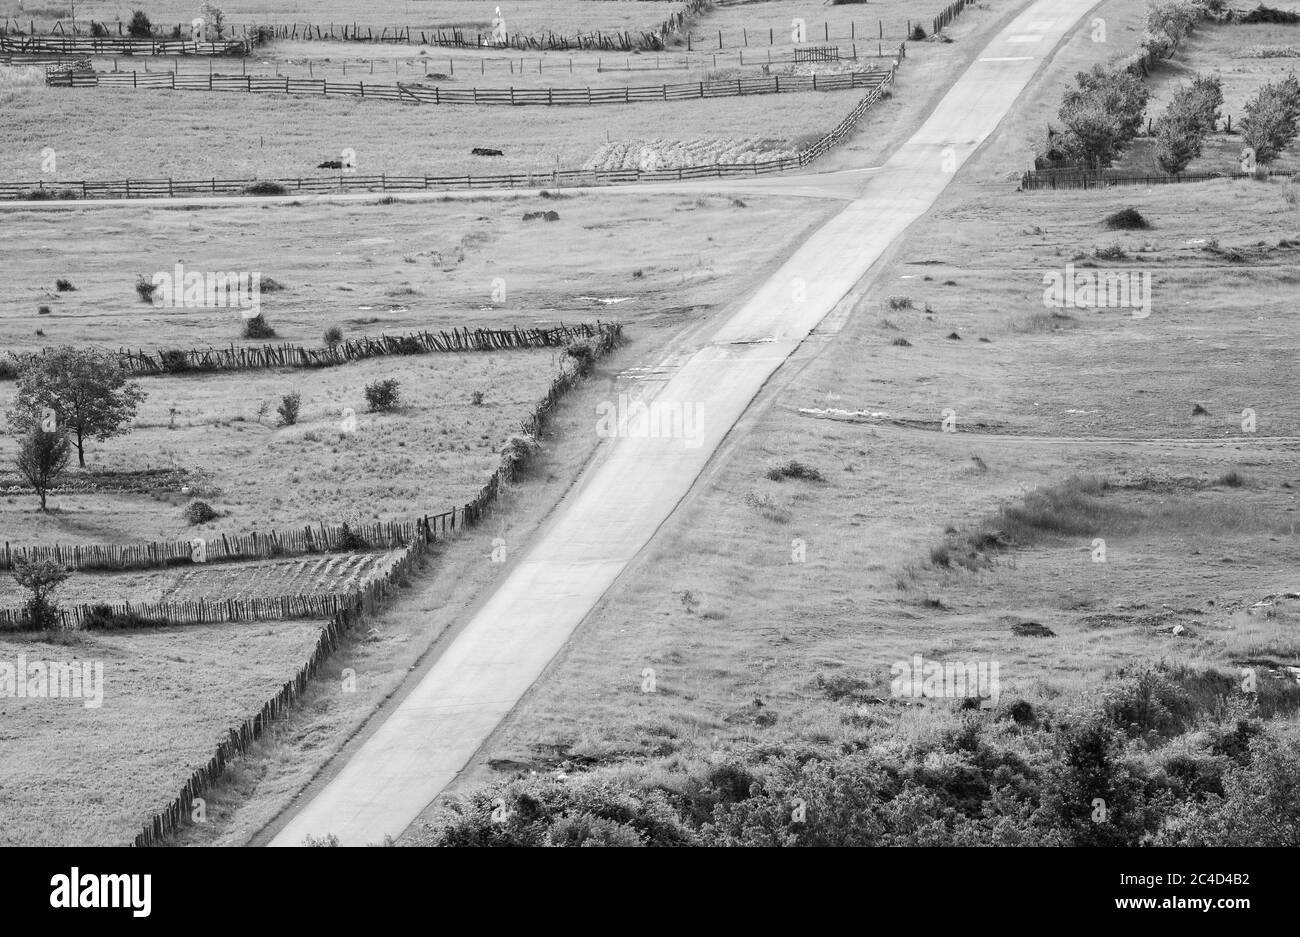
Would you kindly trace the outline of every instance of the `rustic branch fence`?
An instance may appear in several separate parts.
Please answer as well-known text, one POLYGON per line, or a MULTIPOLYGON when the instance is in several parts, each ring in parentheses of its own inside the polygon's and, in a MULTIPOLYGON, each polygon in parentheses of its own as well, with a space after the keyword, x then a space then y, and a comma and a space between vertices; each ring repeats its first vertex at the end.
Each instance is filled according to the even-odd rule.
POLYGON ((943 10, 939 15, 935 17, 933 23, 932 34, 937 34, 958 17, 965 8, 975 3, 977 0, 957 0, 943 10))
MULTIPOLYGON (((576 341, 596 338, 614 325, 597 321, 594 325, 585 323, 574 326, 503 330, 463 328, 435 333, 427 331, 397 336, 385 335, 341 341, 335 345, 310 348, 291 344, 202 349, 145 351, 124 349, 103 354, 117 357, 122 370, 133 376, 141 376, 280 368, 325 368, 377 357, 537 348, 562 347, 576 341)), ((48 351, 22 354, 10 351, 8 356, 18 367, 48 351)))
MULTIPOLYGON (((146 822, 132 844, 138 848, 162 843, 191 819, 195 800, 224 775, 227 765, 245 752, 278 719, 289 712, 345 635, 369 614, 382 607, 394 590, 394 583, 406 577, 428 548, 426 542, 419 538, 385 576, 376 578, 346 597, 340 597, 340 606, 322 630, 314 650, 295 676, 253 716, 231 730, 217 746, 214 756, 191 774, 176 798, 146 822)), ((514 478, 517 467, 515 460, 503 458, 502 463, 482 491, 463 511, 467 523, 474 523, 482 517, 491 501, 499 495, 502 480, 514 478)), ((527 432, 529 427, 538 432, 558 397, 582 378, 587 370, 580 366, 560 375, 522 427, 527 432)), ((615 329, 598 336, 593 343, 594 356, 599 357, 615 347, 621 339, 621 329, 615 329)))
MULTIPOLYGON (((1251 179, 1258 177, 1252 172, 1222 172, 1170 174, 1142 174, 1113 170, 1092 171, 1074 170, 1032 170, 1024 173, 1021 178, 1021 188, 1025 190, 1089 189, 1131 185, 1153 185, 1200 182, 1221 179, 1251 179)), ((1265 172, 1265 177, 1290 178, 1300 177, 1300 170, 1270 170, 1265 172)))
POLYGON ((520 173, 485 176, 427 176, 353 175, 265 180, 242 179, 81 181, 55 183, 48 186, 43 182, 0 183, 0 198, 15 200, 114 198, 163 198, 204 195, 243 194, 256 183, 269 183, 283 189, 286 194, 315 193, 324 194, 351 191, 417 191, 488 188, 574 187, 662 182, 761 175, 805 167, 843 140, 872 105, 889 92, 901 61, 905 56, 905 45, 901 45, 889 70, 836 128, 795 156, 749 163, 717 164, 654 170, 632 169, 606 170, 556 170, 549 173, 520 173))

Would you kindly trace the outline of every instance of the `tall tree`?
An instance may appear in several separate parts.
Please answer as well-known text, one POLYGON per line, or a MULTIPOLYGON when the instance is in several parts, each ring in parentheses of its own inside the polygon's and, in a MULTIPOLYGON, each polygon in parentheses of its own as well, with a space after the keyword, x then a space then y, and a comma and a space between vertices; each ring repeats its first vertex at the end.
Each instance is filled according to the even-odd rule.
POLYGON ((66 347, 32 358, 23 368, 18 383, 15 407, 7 414, 11 425, 22 433, 40 424, 43 411, 47 408, 56 414, 58 428, 71 434, 78 453, 78 465, 85 467, 85 440, 90 439, 101 441, 128 432, 130 422, 145 394, 136 384, 127 381, 116 360, 95 352, 66 347))
POLYGON ((57 431, 48 432, 34 425, 20 438, 20 450, 15 462, 20 472, 35 489, 43 512, 47 510, 47 495, 67 466, 72 451, 65 433, 57 431))

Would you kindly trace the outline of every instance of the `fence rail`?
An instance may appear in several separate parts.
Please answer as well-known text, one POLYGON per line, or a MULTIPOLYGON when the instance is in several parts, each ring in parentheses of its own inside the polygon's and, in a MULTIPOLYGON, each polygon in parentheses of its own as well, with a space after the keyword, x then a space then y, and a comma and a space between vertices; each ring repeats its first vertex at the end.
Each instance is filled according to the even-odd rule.
POLYGON ((12 54, 46 54, 50 53, 105 56, 120 55, 198 55, 207 56, 244 55, 251 51, 253 43, 248 39, 231 40, 216 42, 199 42, 181 39, 140 39, 121 37, 56 36, 7 35, 0 32, 0 52, 12 54))
POLYGON ((339 95, 385 100, 411 104, 451 104, 489 106, 588 106, 705 99, 737 96, 843 90, 878 86, 890 73, 888 69, 872 68, 831 75, 765 76, 722 81, 600 88, 484 88, 458 89, 399 82, 395 85, 283 76, 198 74, 183 75, 176 72, 100 72, 68 69, 52 70, 47 75, 47 84, 57 87, 78 88, 107 87, 192 91, 265 93, 322 96, 339 95))
POLYGON ((874 103, 890 91, 897 69, 905 55, 905 45, 900 45, 897 59, 839 125, 815 143, 794 156, 754 162, 692 166, 673 169, 562 170, 481 176, 358 176, 341 174, 336 176, 259 180, 254 179, 144 180, 86 181, 0 183, 0 199, 21 200, 112 198, 156 198, 205 195, 240 195, 256 184, 268 184, 283 190, 283 194, 337 193, 351 190, 414 191, 495 188, 573 187, 681 181, 767 174, 805 167, 842 141, 874 103))
MULTIPOLYGON (((1155 185, 1199 182, 1221 179, 1256 179, 1256 174, 1251 172, 1221 172, 1170 174, 1142 174, 1113 170, 1092 171, 1072 170, 1031 170, 1022 174, 1020 186, 1025 190, 1084 189, 1131 185, 1155 185)), ((1271 170, 1266 172, 1266 177, 1293 178, 1300 176, 1300 170, 1271 170)))
MULTIPOLYGON (((103 353, 116 356, 123 371, 134 376, 278 368, 324 368, 377 357, 555 347, 561 347, 576 341, 596 338, 615 325, 598 321, 594 325, 586 323, 570 326, 562 325, 551 328, 513 329, 456 329, 436 333, 425 331, 396 336, 363 337, 316 348, 290 344, 201 349, 149 351, 124 349, 103 353)), ((8 356, 19 366, 42 355, 45 351, 22 354, 10 351, 8 356)))

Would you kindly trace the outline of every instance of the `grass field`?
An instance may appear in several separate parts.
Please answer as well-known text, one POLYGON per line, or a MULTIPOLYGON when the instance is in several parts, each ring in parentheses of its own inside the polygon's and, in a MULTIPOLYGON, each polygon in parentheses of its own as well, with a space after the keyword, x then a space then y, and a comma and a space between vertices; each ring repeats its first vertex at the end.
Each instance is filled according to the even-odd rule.
POLYGON ((355 150, 358 173, 401 175, 480 175, 579 168, 602 144, 652 135, 687 141, 753 136, 758 131, 783 142, 812 142, 838 124, 865 92, 858 90, 750 96, 735 98, 567 108, 534 107, 412 106, 353 98, 190 92, 36 88, 19 93, 10 104, 4 130, 0 131, 0 155, 13 181, 145 178, 288 178, 330 176, 318 164, 340 159, 343 149, 355 150), (130 138, 114 132, 114 128, 140 121, 153 124, 162 118, 168 133, 130 138), (57 155, 57 173, 41 177, 42 152, 50 148, 57 155), (504 156, 488 158, 471 155, 473 147, 502 149, 504 156), (47 119, 53 107, 63 116, 57 125, 47 119), (221 135, 221 146, 210 146, 214 134, 221 135))
MULTIPOLYGON (((123 471, 175 463, 182 468, 204 472, 220 494, 208 499, 223 516, 204 525, 190 526, 182 514, 189 497, 175 491, 133 495, 61 493, 51 498, 51 513, 41 514, 33 496, 10 495, 0 502, 0 527, 11 541, 33 543, 181 539, 201 533, 291 528, 309 523, 409 519, 420 513, 438 513, 472 498, 498 464, 500 447, 547 389, 560 366, 556 352, 539 350, 488 354, 451 354, 368 360, 333 369, 289 372, 266 371, 145 379, 141 385, 148 394, 130 434, 92 447, 89 458, 123 471), (368 413, 362 387, 380 378, 397 378, 405 404, 394 413, 368 413), (283 394, 301 394, 301 416, 294 427, 276 427, 276 409, 283 394), (356 430, 344 432, 345 407, 355 411, 356 430), (482 405, 471 402, 475 389, 485 393, 482 405), (257 419, 260 402, 269 404, 267 416, 257 419)), ((0 460, 11 461, 17 445, 8 435, 0 443, 0 460)), ((0 385, 1 409, 9 409, 16 384, 0 385)))
MULTIPOLYGON (((374 0, 361 7, 345 0, 272 0, 228 0, 220 5, 230 25, 308 23, 322 26, 358 23, 364 26, 410 26, 413 30, 457 27, 473 31, 490 32, 495 7, 501 5, 508 32, 563 34, 652 29, 682 5, 668 0, 517 0, 512 5, 473 0, 374 0)), ((197 15, 198 5, 185 0, 154 0, 142 5, 113 2, 109 0, 94 0, 78 3, 77 22, 87 32, 90 19, 107 23, 115 34, 117 21, 128 23, 134 9, 144 8, 157 28, 189 23, 197 15)), ((36 7, 28 2, 20 13, 18 0, 0 1, 0 17, 13 17, 26 29, 29 21, 35 20, 38 30, 50 28, 56 21, 68 22, 69 6, 55 2, 36 7)))
POLYGON ((771 196, 735 203, 730 198, 623 195, 614 202, 590 194, 558 197, 488 198, 417 204, 259 205, 191 210, 77 207, 65 211, 5 213, 0 246, 22 278, 0 284, 0 349, 29 350, 68 342, 106 347, 201 347, 241 343, 238 310, 162 309, 141 301, 134 291, 138 275, 171 270, 179 260, 190 270, 257 270, 286 288, 262 294, 262 310, 283 341, 319 346, 325 328, 338 325, 347 337, 466 326, 545 326, 616 317, 639 328, 674 326, 731 297, 730 276, 772 262, 787 237, 824 218, 831 205, 817 200, 771 196), (559 210, 559 222, 522 221, 522 214, 543 209, 559 210), (77 290, 59 293, 56 279, 69 278, 77 290), (594 267, 589 258, 598 253, 604 260, 594 267))
POLYGON ((5 758, 0 761, 0 843, 7 845, 128 845, 147 818, 171 799, 194 768, 206 763, 229 728, 256 713, 307 658, 319 635, 320 621, 190 626, 135 633, 81 634, 52 643, 37 635, 0 637, 0 658, 12 665, 21 654, 27 661, 101 661, 104 697, 100 708, 88 708, 77 699, 3 699, 5 758))

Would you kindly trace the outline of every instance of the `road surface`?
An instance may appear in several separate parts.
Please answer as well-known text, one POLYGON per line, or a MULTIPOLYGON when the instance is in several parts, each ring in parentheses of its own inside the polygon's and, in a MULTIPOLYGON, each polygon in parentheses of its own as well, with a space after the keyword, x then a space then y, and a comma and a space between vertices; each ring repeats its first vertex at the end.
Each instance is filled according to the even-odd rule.
POLYGON ((652 403, 666 409, 689 406, 692 420, 673 421, 674 438, 652 438, 641 415, 614 431, 550 523, 422 679, 329 782, 278 831, 270 845, 301 845, 307 836, 336 835, 343 845, 361 845, 399 836, 464 767, 556 655, 579 624, 687 494, 716 449, 772 374, 908 227, 932 206, 955 172, 994 131, 1022 90, 1094 0, 1037 0, 1011 22, 969 67, 914 136, 874 173, 860 175, 864 192, 821 228, 661 386, 652 403))

